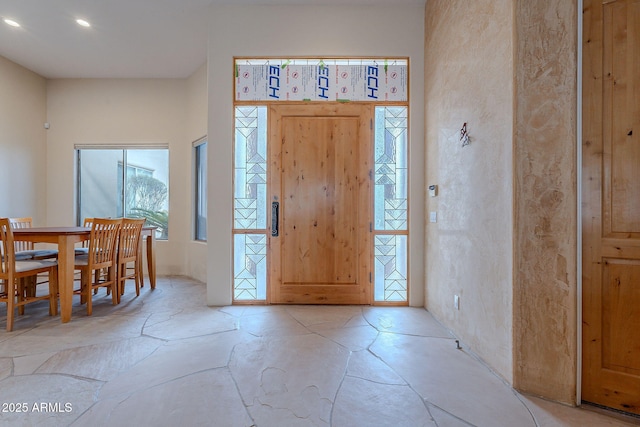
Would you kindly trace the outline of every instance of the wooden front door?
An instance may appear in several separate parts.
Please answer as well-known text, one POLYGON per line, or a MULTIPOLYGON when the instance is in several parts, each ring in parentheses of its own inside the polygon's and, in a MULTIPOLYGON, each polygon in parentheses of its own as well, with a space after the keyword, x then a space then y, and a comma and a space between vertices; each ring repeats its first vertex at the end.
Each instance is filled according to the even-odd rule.
POLYGON ((640 415, 640 0, 585 0, 584 23, 583 175, 583 349, 582 400, 640 415))
POLYGON ((269 242, 270 257, 269 274, 270 298, 272 303, 370 304, 371 300, 371 261, 370 225, 372 220, 371 185, 372 107, 367 105, 331 103, 327 104, 278 104, 270 107, 270 158, 272 174, 269 185, 272 231, 269 242))

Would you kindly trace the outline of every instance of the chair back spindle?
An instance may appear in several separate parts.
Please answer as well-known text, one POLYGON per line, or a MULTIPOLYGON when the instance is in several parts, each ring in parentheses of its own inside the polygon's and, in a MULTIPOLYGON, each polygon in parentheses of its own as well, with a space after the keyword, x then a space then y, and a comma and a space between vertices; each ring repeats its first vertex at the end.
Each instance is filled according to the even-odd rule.
POLYGON ((11 230, 11 226, 8 219, 0 219, 0 280, 7 282, 9 279, 10 269, 10 265, 14 263, 15 257, 15 244, 11 230))
MULTIPOLYGON (((14 240, 15 261, 32 260, 56 259, 58 255, 58 250, 48 249, 37 249, 34 243, 30 241, 18 241, 14 240)), ((32 228, 32 217, 17 217, 15 218, 8 218, 10 226, 12 230, 21 229, 27 229, 32 228)))
POLYGON ((120 234, 118 249, 118 276, 119 296, 124 293, 125 283, 127 279, 131 279, 135 280, 136 290, 136 295, 139 296, 140 292, 140 288, 142 284, 140 250, 139 244, 141 240, 141 234, 145 219, 134 219, 124 218, 120 234), (135 263, 131 273, 127 272, 127 263, 135 263))
POLYGON ((89 242, 89 252, 90 258, 89 263, 92 269, 108 267, 113 266, 116 254, 118 237, 121 224, 121 220, 101 220, 93 223, 89 242))
MULTIPOLYGON (((17 218, 9 218, 10 227, 13 229, 17 229, 32 228, 32 217, 19 217, 17 218)), ((30 251, 34 250, 34 243, 26 241, 15 241, 14 244, 15 252, 30 251)))

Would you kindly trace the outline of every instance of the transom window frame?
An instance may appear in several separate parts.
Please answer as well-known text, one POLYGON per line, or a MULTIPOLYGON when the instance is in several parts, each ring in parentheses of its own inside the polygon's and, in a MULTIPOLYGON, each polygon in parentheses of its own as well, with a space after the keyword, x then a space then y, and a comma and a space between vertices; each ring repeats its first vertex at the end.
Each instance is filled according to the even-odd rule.
POLYGON ((292 57, 288 58, 266 57, 261 58, 251 57, 234 57, 234 102, 273 102, 292 101, 311 102, 315 101, 332 102, 409 102, 409 57, 364 57, 360 58, 346 57, 292 57))
MULTIPOLYGON (((376 221, 376 213, 371 220, 372 244, 379 244, 374 249, 371 262, 373 293, 371 304, 382 306, 408 306, 410 302, 409 259, 410 238, 409 234, 410 180, 409 169, 410 147, 409 140, 410 118, 410 98, 409 81, 410 59, 406 57, 386 58, 382 57, 356 58, 336 57, 328 59, 321 57, 303 58, 297 57, 286 60, 274 57, 233 57, 235 83, 239 72, 238 63, 242 61, 249 63, 266 63, 282 61, 287 66, 294 61, 321 64, 333 60, 342 63, 353 63, 371 61, 384 64, 399 61, 406 65, 406 99, 401 101, 369 100, 354 100, 336 99, 335 101, 306 99, 298 100, 283 99, 279 100, 237 100, 237 85, 234 84, 233 106, 234 110, 233 119, 235 124, 237 120, 236 114, 238 107, 264 107, 267 115, 266 119, 268 123, 268 111, 270 105, 283 103, 324 104, 329 102, 344 103, 344 102, 374 104, 375 108, 382 107, 406 107, 406 116, 404 126, 406 150, 405 155, 405 187, 406 201, 402 207, 404 211, 401 218, 405 225, 404 229, 388 229, 384 226, 390 221, 376 221), (376 300, 375 281, 383 282, 382 286, 390 288, 389 295, 398 295, 392 288, 399 279, 404 281, 403 300, 394 299, 376 300), (403 246, 405 264, 399 268, 385 264, 385 260, 393 256, 393 251, 403 246), (392 272, 387 281, 384 272, 392 272)), ((260 266, 255 259, 266 264, 268 235, 271 231, 270 226, 264 220, 264 226, 259 228, 241 229, 236 227, 237 208, 235 195, 232 215, 234 219, 231 239, 233 264, 232 305, 270 304, 267 289, 257 293, 261 297, 250 299, 238 298, 237 282, 247 279, 237 275, 239 269, 254 273, 262 271, 268 276, 266 265, 260 266), (238 255, 236 247, 244 239, 245 248, 252 248, 253 253, 242 252, 244 259, 237 259, 238 255)), ((372 171, 374 198, 377 178, 385 174, 372 171)), ((233 188, 235 194, 236 189, 236 174, 234 165, 233 188)), ((233 152, 236 160, 236 139, 234 135, 233 152)), ((268 277, 264 277, 265 287, 268 286, 268 277)), ((372 205, 372 213, 377 210, 372 205)), ((265 196, 265 209, 268 201, 265 196)), ((372 158, 377 156, 371 153, 372 158)), ((395 205, 396 211, 399 206, 395 205)))

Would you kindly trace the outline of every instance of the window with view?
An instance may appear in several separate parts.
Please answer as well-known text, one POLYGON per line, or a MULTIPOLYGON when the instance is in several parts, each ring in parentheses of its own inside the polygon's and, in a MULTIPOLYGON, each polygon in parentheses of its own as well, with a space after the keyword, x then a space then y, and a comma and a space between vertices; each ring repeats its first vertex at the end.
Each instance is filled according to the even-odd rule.
POLYGON ((96 148, 82 147, 77 149, 77 223, 82 224, 85 218, 131 217, 146 218, 146 224, 157 227, 157 238, 168 239, 168 189, 169 157, 167 148, 96 148))

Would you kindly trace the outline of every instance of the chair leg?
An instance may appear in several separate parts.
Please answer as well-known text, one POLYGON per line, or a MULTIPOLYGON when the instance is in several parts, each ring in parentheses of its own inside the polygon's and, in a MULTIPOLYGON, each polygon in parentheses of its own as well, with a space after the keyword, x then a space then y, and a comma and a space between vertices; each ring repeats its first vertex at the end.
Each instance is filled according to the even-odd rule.
POLYGON ((135 260, 133 268, 134 272, 133 275, 129 275, 127 265, 126 263, 120 264, 118 266, 118 287, 121 296, 125 293, 126 281, 129 279, 133 279, 135 282, 136 296, 140 296, 140 289, 142 286, 142 277, 139 273, 139 267, 138 260, 135 260))
MULTIPOLYGON (((22 277, 18 279, 18 292, 20 293, 18 296, 18 301, 22 301, 30 297, 34 297, 36 294, 37 277, 35 274, 34 276, 22 277)), ((24 315, 25 309, 24 305, 18 305, 18 315, 24 315)))
POLYGON ((30 297, 35 297, 36 295, 37 279, 37 275, 33 275, 26 278, 25 279, 25 289, 26 291, 25 296, 30 297))
POLYGON ((118 299, 118 305, 121 301, 121 298, 125 291, 126 277, 126 264, 118 264, 117 269, 117 277, 118 299))
MULTIPOLYGON (((140 290, 142 283, 142 278, 138 270, 137 266, 138 265, 134 266, 135 270, 135 277, 134 275, 136 290, 136 296, 139 296, 140 294, 140 290)), ((137 260, 136 263, 137 265, 137 260)))
POLYGON ((82 287, 82 294, 84 295, 87 306, 87 315, 90 316, 92 315, 92 292, 93 290, 91 276, 91 272, 87 271, 84 275, 82 287))
MULTIPOLYGON (((25 296, 26 289, 25 282, 27 278, 26 277, 24 278, 20 278, 15 281, 17 281, 16 290, 16 295, 18 302, 19 303, 25 296)), ((24 306, 22 305, 18 305, 18 315, 24 315, 24 306)))
POLYGON ((14 305, 16 296, 15 295, 16 290, 15 283, 10 283, 6 282, 7 288, 7 307, 6 324, 6 328, 7 332, 11 332, 13 328, 14 320, 14 305))
POLYGON ((87 285, 88 279, 90 276, 90 272, 87 272, 84 268, 81 270, 80 287, 80 300, 81 304, 85 304, 86 302, 86 291, 85 286, 87 285))
MULTIPOLYGON (((94 281, 95 283, 99 283, 101 274, 101 269, 97 269, 94 273, 95 276, 94 281)), ((98 292, 98 288, 95 288, 93 292, 93 293, 95 296, 98 292)))
MULTIPOLYGON (((99 272, 101 274, 96 274, 96 283, 99 283, 101 279, 99 278, 103 276, 105 281, 108 281, 109 275, 109 268, 104 268, 106 269, 100 269, 99 272)), ((107 287, 106 290, 106 295, 110 295, 111 291, 111 287, 107 287)), ((94 291, 94 295, 98 293, 99 288, 95 288, 94 291)))
POLYGON ((140 287, 144 287, 143 279, 143 275, 142 277, 143 271, 142 261, 143 251, 142 251, 144 239, 141 235, 141 238, 138 244, 138 248, 137 253, 136 260, 134 264, 134 268, 135 270, 136 276, 140 278, 140 287))
POLYGON ((118 282, 115 268, 109 268, 108 275, 108 279, 111 283, 110 287, 112 296, 112 304, 117 305, 120 301, 120 295, 118 282))
POLYGON ((17 299, 18 315, 24 315, 25 308, 23 302, 27 299, 28 295, 28 279, 29 278, 26 277, 17 279, 16 284, 16 292, 15 292, 17 299))
POLYGON ((49 299, 50 307, 49 311, 51 316, 55 316, 58 312, 57 308, 58 294, 58 273, 57 268, 55 268, 49 271, 49 299))

